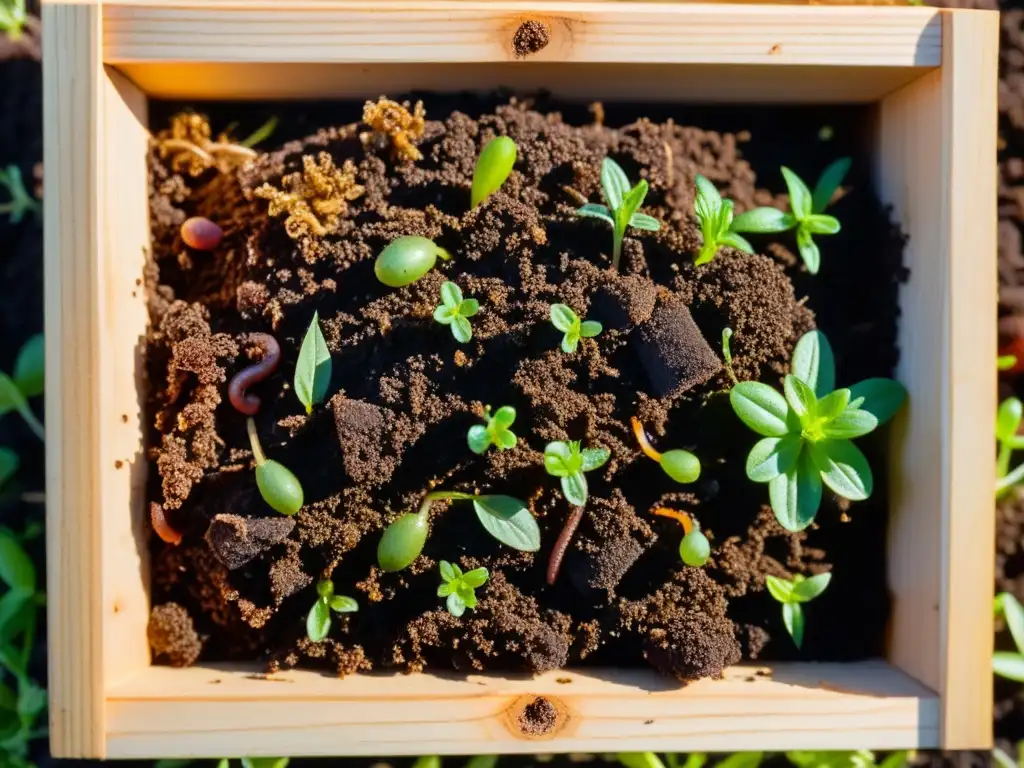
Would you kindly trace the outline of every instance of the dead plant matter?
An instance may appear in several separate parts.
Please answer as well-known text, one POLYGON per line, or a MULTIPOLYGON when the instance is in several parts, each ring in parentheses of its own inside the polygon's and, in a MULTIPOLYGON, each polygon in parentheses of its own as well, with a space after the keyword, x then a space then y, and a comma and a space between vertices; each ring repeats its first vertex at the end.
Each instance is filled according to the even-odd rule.
POLYGON ((288 235, 295 240, 307 234, 322 237, 337 230, 341 218, 347 211, 349 202, 363 195, 364 187, 356 183, 356 167, 351 160, 346 160, 340 170, 335 164, 331 154, 321 151, 315 159, 312 155, 302 156, 303 170, 281 177, 281 191, 266 183, 254 190, 256 196, 270 201, 269 213, 272 217, 287 213, 285 228, 288 235))
MULTIPOLYGON (((422 160, 422 155, 412 141, 423 136, 425 125, 425 112, 422 102, 418 100, 410 112, 410 102, 397 103, 382 96, 377 102, 367 101, 364 107, 363 121, 377 134, 386 136, 390 140, 394 156, 414 161, 422 160)), ((369 140, 370 135, 363 134, 364 142, 369 140)))
POLYGON ((179 173, 186 172, 192 176, 198 176, 210 168, 215 168, 222 173, 228 173, 246 161, 257 156, 257 152, 247 147, 232 142, 226 133, 220 134, 216 140, 212 140, 212 130, 207 119, 198 113, 185 112, 172 117, 170 128, 159 132, 153 140, 162 159, 167 159, 172 170, 179 173))

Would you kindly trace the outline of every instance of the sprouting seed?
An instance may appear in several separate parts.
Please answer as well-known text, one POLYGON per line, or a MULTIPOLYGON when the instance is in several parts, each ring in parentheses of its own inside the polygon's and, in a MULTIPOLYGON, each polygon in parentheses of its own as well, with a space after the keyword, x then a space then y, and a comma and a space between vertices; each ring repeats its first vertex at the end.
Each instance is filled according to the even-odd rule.
POLYGON ((331 625, 331 611, 340 614, 357 612, 359 608, 358 604, 353 598, 335 594, 333 583, 326 578, 316 583, 317 599, 307 616, 306 629, 309 640, 316 643, 322 642, 327 636, 331 625))
POLYGON ((468 430, 467 441, 470 448, 474 453, 482 454, 492 445, 501 450, 507 450, 515 447, 517 443, 517 438, 510 428, 516 418, 516 410, 510 406, 502 406, 492 415, 490 406, 486 406, 484 416, 487 425, 474 425, 468 430))
POLYGON ((594 338, 604 330, 599 322, 590 320, 583 321, 571 308, 564 304, 553 304, 550 308, 550 319, 555 328, 564 334, 561 344, 562 351, 570 355, 575 352, 581 338, 594 338))
POLYGON ((467 343, 471 340, 473 333, 469 318, 475 315, 479 310, 479 302, 475 299, 464 299, 462 292, 458 285, 449 281, 442 284, 440 292, 441 302, 434 311, 433 317, 436 322, 449 327, 454 338, 461 343, 467 343))
POLYGON ((475 208, 494 192, 498 190, 510 174, 517 158, 517 148, 515 142, 507 136, 501 136, 490 141, 481 152, 475 167, 472 186, 471 199, 471 208, 475 208))
POLYGON ((784 624, 797 648, 801 648, 804 636, 805 622, 802 604, 811 601, 825 591, 830 582, 832 574, 828 572, 806 578, 799 574, 794 575, 793 580, 787 580, 769 575, 765 577, 766 586, 771 596, 781 603, 784 624))
POLYGON ((248 417, 247 426, 251 446, 257 466, 255 472, 258 488, 263 499, 276 511, 289 516, 297 513, 303 504, 303 491, 299 480, 288 468, 276 461, 266 458, 259 441, 254 420, 248 417))
POLYGON ((706 563, 710 555, 710 544, 705 535, 701 532, 699 524, 688 514, 664 507, 659 507, 653 510, 653 514, 671 518, 677 520, 683 526, 684 536, 680 543, 679 550, 680 557, 685 564, 692 567, 701 567, 706 563))
POLYGON ((610 450, 602 447, 581 449, 581 441, 555 441, 547 444, 544 451, 544 465, 548 474, 559 478, 563 495, 570 504, 583 507, 588 499, 588 484, 584 473, 601 468, 610 458, 610 450))
POLYGON ((435 265, 437 259, 447 260, 451 258, 446 250, 438 246, 429 239, 421 236, 403 236, 393 241, 381 251, 375 262, 374 268, 377 279, 382 283, 390 287, 403 287, 419 280, 435 265))
POLYGON ((661 453, 654 449, 647 437, 639 420, 634 416, 631 421, 633 431, 643 453, 653 460, 659 463, 665 473, 676 482, 683 484, 693 483, 699 478, 701 470, 700 462, 697 456, 683 449, 676 449, 661 453))

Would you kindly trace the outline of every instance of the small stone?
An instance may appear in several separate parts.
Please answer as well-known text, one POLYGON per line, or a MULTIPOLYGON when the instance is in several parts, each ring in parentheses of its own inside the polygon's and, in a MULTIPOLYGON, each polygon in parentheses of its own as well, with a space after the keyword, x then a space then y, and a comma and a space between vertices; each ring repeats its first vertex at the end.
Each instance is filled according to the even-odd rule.
POLYGON ((188 247, 203 251, 212 251, 220 244, 223 238, 223 230, 215 223, 204 217, 193 217, 186 220, 181 226, 180 232, 182 240, 188 247))

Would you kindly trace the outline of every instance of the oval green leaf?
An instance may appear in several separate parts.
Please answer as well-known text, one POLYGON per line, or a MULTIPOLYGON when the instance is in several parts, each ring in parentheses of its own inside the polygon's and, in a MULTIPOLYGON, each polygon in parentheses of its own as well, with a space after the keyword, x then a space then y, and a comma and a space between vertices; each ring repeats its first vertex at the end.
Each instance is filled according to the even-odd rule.
POLYGON ((831 572, 826 572, 809 577, 801 581, 795 583, 792 592, 793 599, 797 602, 807 602, 815 598, 824 592, 831 580, 832 576, 831 572))
POLYGON ((359 606, 356 600, 350 597, 341 595, 334 595, 329 602, 330 609, 337 613, 347 613, 358 612, 359 606))
POLYGON ((1018 653, 998 651, 993 654, 993 669, 994 673, 1002 677, 1019 682, 1024 682, 1024 656, 1018 653))
POLYGON ((816 416, 817 399, 812 389, 797 377, 792 375, 787 375, 784 380, 784 391, 787 402, 802 422, 812 419, 816 416))
MULTIPOLYGON (((810 387, 818 398, 823 398, 832 392, 835 386, 835 364, 833 351, 827 338, 821 331, 812 330, 801 337, 794 350, 791 368, 791 373, 810 387)), ((856 397, 851 391, 851 397, 856 397)))
POLYGON ((764 438, 755 445, 748 455, 746 465, 746 473, 749 479, 754 482, 765 483, 770 482, 780 475, 790 470, 796 463, 799 457, 803 443, 799 435, 787 435, 781 438, 764 438))
POLYGON ((457 308, 464 298, 461 290, 458 285, 453 282, 447 281, 441 285, 440 294, 443 305, 451 308, 457 308))
POLYGON ((541 540, 539 526, 524 501, 505 495, 489 495, 476 497, 472 502, 479 520, 486 531, 501 543, 521 551, 534 552, 540 549, 541 540))
POLYGON ((775 600, 784 604, 792 601, 792 594, 794 586, 794 582, 769 575, 765 575, 765 585, 768 591, 775 600))
POLYGON ((859 409, 871 412, 877 419, 880 426, 892 418, 901 407, 907 395, 906 389, 898 382, 891 379, 881 378, 872 378, 860 382, 850 387, 852 401, 863 397, 863 402, 859 405, 859 409))
POLYGON ((736 216, 730 226, 730 231, 737 233, 776 233, 785 231, 792 228, 797 223, 793 216, 775 208, 769 207, 760 207, 745 212, 736 216))
POLYGON ((817 245, 814 241, 811 232, 808 228, 801 226, 797 232, 797 242, 798 250, 809 274, 816 275, 820 268, 820 251, 817 245))
POLYGON ((811 215, 813 207, 813 197, 809 189, 802 179, 787 167, 782 166, 781 171, 788 189, 790 197, 790 207, 795 216, 801 219, 811 215))
POLYGON ((454 617, 459 618, 465 613, 466 605, 461 595, 457 592, 451 592, 446 599, 446 607, 449 613, 454 617))
POLYGON ((465 573, 462 579, 462 583, 466 586, 472 588, 479 588, 488 580, 489 574, 486 568, 480 567, 465 573))
POLYGON ((16 384, 26 398, 41 395, 44 391, 45 346, 43 334, 36 334, 26 341, 19 351, 14 368, 14 380, 16 384))
POLYGON ((585 475, 581 472, 577 472, 565 477, 560 478, 562 492, 568 502, 576 506, 584 506, 588 497, 588 485, 585 475))
POLYGON ((845 410, 850 402, 851 396, 850 389, 842 388, 834 391, 820 399, 817 404, 816 417, 826 422, 830 421, 835 418, 845 410))
POLYGON ((472 425, 467 432, 467 442, 470 450, 479 455, 484 453, 491 444, 491 438, 487 429, 482 425, 472 425))
POLYGON ((769 386, 759 382, 740 382, 730 390, 730 402, 737 416, 751 429, 758 434, 769 437, 781 437, 788 433, 787 417, 789 408, 784 397, 769 386))
POLYGON ((514 141, 506 136, 500 136, 488 142, 481 152, 474 170, 471 195, 471 207, 473 209, 501 187, 511 173, 517 158, 517 147, 514 141))
POLYGON ((428 514, 408 513, 401 516, 385 529, 377 550, 378 565, 386 572, 396 572, 408 567, 422 552, 428 533, 428 514))
POLYGON ((374 268, 377 279, 386 286, 398 288, 408 285, 420 279, 434 266, 439 255, 444 259, 444 253, 437 245, 427 238, 420 236, 403 236, 393 241, 381 251, 375 262, 374 268))
POLYGON ((681 484, 687 484, 695 482, 699 478, 701 471, 701 465, 698 457, 691 452, 681 449, 673 449, 662 454, 660 463, 663 470, 670 478, 681 484))
POLYGON ((837 494, 853 501, 860 501, 869 497, 873 489, 873 476, 866 458, 854 444, 848 440, 839 439, 822 441, 811 446, 811 454, 825 484, 837 494))
POLYGON ((582 322, 580 328, 580 336, 583 338, 592 338, 598 336, 603 330, 602 324, 596 321, 588 320, 582 322))
POLYGON ((812 209, 814 213, 821 213, 825 211, 850 168, 852 164, 851 158, 843 157, 830 164, 819 177, 812 196, 812 209))
POLYGON ((840 222, 832 216, 820 214, 814 214, 807 218, 803 223, 803 227, 808 233, 816 235, 832 235, 838 233, 841 228, 840 222))
POLYGON ((1003 401, 998 408, 996 423, 996 438, 1001 441, 1007 441, 1016 435, 1024 415, 1024 406, 1018 398, 1010 397, 1003 401))
POLYGON ((605 202, 612 211, 616 211, 621 207, 626 194, 631 190, 628 178, 622 168, 611 157, 605 157, 603 161, 600 175, 605 202))
POLYGON ((566 305, 557 303, 550 306, 550 319, 555 328, 563 333, 567 333, 574 328, 579 321, 578 317, 574 311, 566 305))
POLYGON ((268 460, 257 466, 255 472, 258 487, 261 495, 268 505, 276 511, 289 516, 297 513, 303 504, 303 490, 297 477, 287 468, 275 460, 268 460))
POLYGON ((822 483, 820 474, 809 460, 809 451, 802 451, 796 465, 770 482, 769 487, 770 502, 777 519, 783 527, 790 531, 796 532, 804 529, 814 520, 822 499, 822 483))
POLYGON ((849 409, 840 414, 823 427, 823 433, 826 438, 839 439, 850 439, 859 437, 870 433, 878 426, 878 420, 874 415, 866 411, 858 409, 849 409))
POLYGON ((577 470, 571 448, 568 444, 562 441, 554 441, 546 445, 544 452, 544 463, 547 473, 556 477, 565 477, 577 470))
POLYGON ((609 449, 600 447, 582 449, 581 454, 582 462, 581 469, 584 473, 598 469, 606 463, 610 457, 611 453, 609 449))
POLYGON ((460 343, 468 343, 471 339, 473 334, 470 322, 460 314, 453 315, 453 320, 450 327, 454 338, 460 343))
POLYGON ((32 561, 19 542, 8 532, 0 529, 0 580, 4 583, 13 591, 18 591, 28 595, 35 594, 37 581, 36 570, 32 561))
POLYGON ((493 418, 496 424, 506 428, 511 426, 514 422, 516 418, 516 411, 514 407, 510 406, 502 406, 494 413, 493 418))
POLYGON ((313 606, 307 616, 306 626, 307 636, 312 642, 318 643, 323 641, 327 637, 331 624, 330 611, 326 600, 322 599, 318 599, 313 606))
POLYGON ((784 624, 794 643, 798 649, 802 647, 805 626, 803 610, 799 603, 785 603, 782 607, 782 611, 784 624))
POLYGON ((311 413, 313 405, 323 401, 329 388, 332 372, 332 360, 318 321, 318 313, 315 312, 300 349, 294 377, 294 386, 297 397, 306 408, 307 414, 311 413))

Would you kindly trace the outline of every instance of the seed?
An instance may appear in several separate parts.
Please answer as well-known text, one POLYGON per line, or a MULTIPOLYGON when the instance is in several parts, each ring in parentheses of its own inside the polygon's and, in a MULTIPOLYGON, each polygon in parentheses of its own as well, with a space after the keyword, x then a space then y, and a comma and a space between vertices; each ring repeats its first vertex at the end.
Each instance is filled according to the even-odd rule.
POLYGON ((701 470, 700 460, 693 454, 680 448, 663 453, 661 457, 661 465, 666 474, 676 482, 684 484, 695 482, 699 478, 701 470))
POLYGON ((263 499, 276 511, 285 515, 293 515, 297 513, 303 504, 303 491, 298 479, 290 470, 280 463, 273 460, 267 460, 257 466, 255 471, 258 488, 263 499))
POLYGON ((418 236, 405 236, 392 241, 378 256, 375 263, 375 274, 380 282, 390 287, 403 287, 419 280, 434 266, 439 255, 442 259, 450 258, 444 250, 427 238, 418 236))
POLYGON ((409 566, 420 554, 425 544, 428 531, 428 515, 421 513, 408 513, 400 517, 385 530, 378 547, 378 564, 386 572, 399 571, 409 566))
POLYGON ((680 555, 684 563, 689 566, 698 567, 702 566, 706 563, 710 553, 710 545, 706 537, 702 532, 694 528, 682 538, 679 548, 680 555))
POLYGON ((215 223, 205 217, 193 217, 186 220, 181 227, 180 232, 183 242, 190 248, 203 251, 212 251, 220 244, 223 238, 223 230, 215 223))

